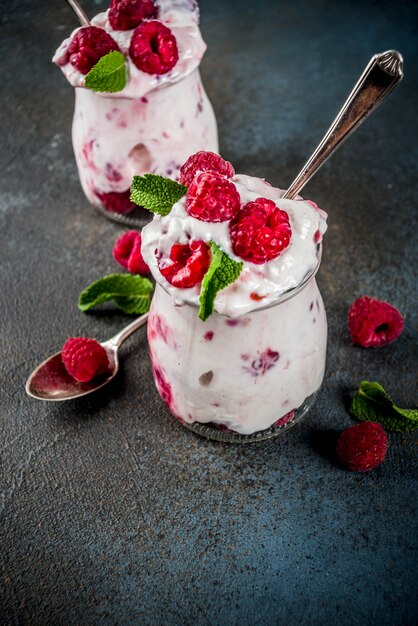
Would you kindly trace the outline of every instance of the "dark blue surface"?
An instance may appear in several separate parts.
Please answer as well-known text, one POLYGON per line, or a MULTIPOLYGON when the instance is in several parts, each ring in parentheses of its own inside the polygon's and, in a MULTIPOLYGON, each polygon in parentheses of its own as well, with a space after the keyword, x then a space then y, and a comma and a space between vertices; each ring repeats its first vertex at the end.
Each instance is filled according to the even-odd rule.
MULTIPOLYGON (((379 380, 402 407, 416 406, 417 339, 416 259, 417 239, 418 85, 417 6, 410 2, 291 2, 202 1, 202 29, 209 46, 201 71, 218 117, 222 153, 242 172, 261 176, 285 188, 317 143, 373 53, 397 47, 405 56, 405 81, 308 186, 305 193, 331 214, 319 281, 329 316, 329 345, 326 378, 318 403, 303 422, 277 440, 245 446, 229 446, 201 440, 172 421, 154 389, 144 332, 124 345, 122 372, 101 395, 63 405, 39 404, 24 396, 23 383, 33 367, 75 333, 105 339, 126 323, 127 317, 116 313, 81 315, 75 306, 79 292, 94 279, 116 269, 109 252, 121 229, 91 211, 80 189, 70 142, 73 92, 49 59, 57 44, 76 24, 65 2, 12 2, 2 16, 3 83, 0 219, 1 246, 0 335, 0 621, 6 624, 380 624, 415 624, 417 620, 417 435, 390 434, 387 461, 373 472, 357 475, 341 468, 334 457, 336 435, 352 422, 344 406, 360 379, 379 380), (390 301, 406 315, 405 332, 395 344, 373 352, 351 346, 346 329, 346 313, 353 299, 366 294, 390 301)), ((91 15, 105 3, 84 2, 91 15)))

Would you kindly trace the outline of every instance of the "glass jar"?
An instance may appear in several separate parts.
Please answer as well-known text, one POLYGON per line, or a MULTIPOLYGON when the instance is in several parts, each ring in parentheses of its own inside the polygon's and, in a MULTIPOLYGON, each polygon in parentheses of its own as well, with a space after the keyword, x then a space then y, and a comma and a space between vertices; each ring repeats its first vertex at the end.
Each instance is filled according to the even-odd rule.
POLYGON ((119 97, 111 95, 98 94, 86 88, 75 88, 76 99, 72 133, 73 146, 82 188, 89 201, 108 217, 129 225, 142 225, 151 218, 149 213, 140 209, 132 210, 134 206, 129 199, 129 189, 133 176, 151 172, 175 179, 180 167, 190 155, 200 150, 218 151, 217 127, 214 112, 203 87, 198 68, 180 82, 163 84, 138 98, 119 97))
POLYGON ((157 283, 148 320, 148 338, 155 382, 158 392, 175 418, 188 428, 202 435, 215 440, 244 442, 257 441, 276 436, 300 420, 312 405, 323 380, 326 359, 327 323, 325 308, 315 278, 319 264, 298 287, 290 290, 274 305, 256 310, 237 318, 230 318, 215 312, 206 322, 200 321, 196 307, 190 305, 176 306, 170 295, 157 283))

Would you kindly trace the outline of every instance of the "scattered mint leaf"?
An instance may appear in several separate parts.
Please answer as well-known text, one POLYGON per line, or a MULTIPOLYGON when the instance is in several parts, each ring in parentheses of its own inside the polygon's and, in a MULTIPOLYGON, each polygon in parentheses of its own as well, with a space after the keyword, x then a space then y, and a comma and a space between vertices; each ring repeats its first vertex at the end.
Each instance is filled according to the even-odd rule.
POLYGON ((146 174, 142 176, 134 176, 131 188, 131 194, 130 199, 136 204, 152 212, 165 216, 170 212, 174 204, 183 196, 187 193, 187 187, 176 182, 168 178, 165 178, 155 174, 146 174))
POLYGON ((88 73, 85 78, 85 86, 96 92, 110 92, 112 93, 122 91, 126 85, 127 77, 125 57, 120 51, 114 50, 99 59, 99 60, 88 73))
POLYGON ((352 400, 349 410, 351 415, 361 421, 371 421, 380 423, 387 431, 412 431, 418 428, 418 409, 402 409, 396 406, 385 390, 379 383, 375 382, 361 381, 359 388, 352 400))
POLYGON ((200 306, 199 315, 200 319, 204 321, 213 313, 216 294, 221 290, 236 280, 240 274, 243 266, 243 262, 237 262, 224 253, 212 240, 210 244, 213 255, 211 263, 208 270, 203 279, 200 296, 200 306))
POLYGON ((143 314, 149 310, 153 288, 152 284, 148 279, 138 275, 122 274, 112 274, 99 279, 92 283, 80 294, 78 306, 81 311, 85 312, 98 305, 106 302, 113 301, 118 308, 129 314, 143 314))

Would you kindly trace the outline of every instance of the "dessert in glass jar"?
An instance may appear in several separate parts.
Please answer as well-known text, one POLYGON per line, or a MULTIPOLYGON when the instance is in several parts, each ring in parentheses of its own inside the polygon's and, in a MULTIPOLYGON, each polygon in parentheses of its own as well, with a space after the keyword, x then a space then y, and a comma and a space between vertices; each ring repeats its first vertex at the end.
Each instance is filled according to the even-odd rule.
POLYGON ((173 415, 187 427, 208 437, 226 441, 252 441, 275 436, 302 417, 312 404, 324 377, 327 335, 326 311, 314 277, 320 263, 322 239, 326 229, 327 214, 310 201, 282 199, 283 192, 261 179, 234 173, 233 166, 218 156, 201 153, 190 158, 181 169, 180 182, 185 185, 183 195, 166 215, 158 215, 142 230, 142 254, 157 283, 148 319, 148 337, 156 388, 173 415))
POLYGON ((181 165, 189 155, 200 149, 218 151, 218 140, 215 116, 200 79, 199 65, 206 48, 199 29, 199 10, 196 2, 191 0, 112 0, 109 10, 94 17, 90 26, 78 28, 60 45, 53 58, 75 90, 76 99, 72 133, 74 151, 82 187, 89 201, 107 215, 127 223, 133 223, 132 214, 144 218, 146 213, 134 212, 135 206, 130 200, 129 187, 133 175, 149 172, 176 178, 181 165), (86 87, 86 77, 99 60, 113 51, 118 51, 124 54, 127 80, 123 89, 115 93, 99 92, 86 87))

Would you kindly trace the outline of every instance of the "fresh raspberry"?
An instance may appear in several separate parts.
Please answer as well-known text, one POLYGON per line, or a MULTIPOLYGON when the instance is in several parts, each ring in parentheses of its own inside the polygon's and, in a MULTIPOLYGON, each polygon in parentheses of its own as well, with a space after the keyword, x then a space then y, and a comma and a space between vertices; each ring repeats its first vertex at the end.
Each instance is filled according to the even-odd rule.
POLYGON ((64 365, 68 373, 79 382, 88 382, 98 375, 106 371, 109 365, 108 357, 105 350, 96 340, 83 337, 77 337, 75 338, 69 338, 64 345, 61 356, 64 365))
POLYGON ((276 258, 288 247, 292 232, 288 214, 276 206, 273 201, 263 198, 258 198, 254 201, 247 203, 230 223, 229 230, 234 254, 254 264, 262 264, 276 258))
POLYGON ((187 288, 195 286, 201 282, 209 267, 210 263, 210 250, 208 245, 202 241, 193 241, 189 244, 174 244, 171 249, 170 254, 170 260, 174 262, 167 266, 163 261, 159 260, 158 264, 161 273, 169 283, 178 288, 187 288))
POLYGON ((342 432, 337 445, 337 453, 343 465, 348 469, 354 471, 366 471, 375 468, 384 460, 387 449, 387 437, 385 432, 380 424, 372 422, 364 422, 351 426, 342 432))
POLYGON ((189 215, 206 222, 220 222, 228 220, 235 216, 240 207, 240 196, 234 184, 215 172, 202 172, 196 176, 188 188, 188 192, 186 198, 186 209, 189 215))
POLYGON ((134 31, 131 39, 129 50, 129 54, 133 62, 137 68, 146 73, 159 75, 164 74, 171 70, 176 64, 179 58, 176 40, 170 29, 165 26, 160 22, 155 20, 152 20, 141 23, 134 31))
POLYGON ((135 230, 131 230, 124 233, 116 242, 113 249, 113 257, 119 264, 133 274, 139 274, 143 276, 147 275, 151 271, 143 259, 141 251, 141 233, 135 230))
POLYGON ((83 74, 87 74, 98 61, 103 56, 114 50, 119 51, 119 47, 112 37, 103 29, 95 26, 87 26, 79 29, 74 36, 68 47, 68 52, 69 62, 79 71, 83 74))
POLYGON ((348 317, 349 332, 353 343, 365 347, 377 347, 385 345, 397 339, 402 332, 404 325, 404 318, 396 308, 385 302, 366 296, 357 299, 350 307, 348 317))
POLYGON ((158 13, 158 9, 152 0, 111 0, 108 16, 111 27, 115 30, 122 30, 122 31, 134 29, 145 19, 156 17, 158 13))
POLYGON ((197 174, 204 172, 214 172, 226 178, 232 178, 235 173, 234 169, 231 163, 225 160, 217 154, 209 151, 200 151, 190 156, 180 169, 180 175, 179 182, 184 185, 189 186, 197 174))
POLYGON ((129 189, 123 192, 111 192, 105 193, 97 191, 95 193, 102 203, 104 207, 107 211, 122 214, 126 214, 132 211, 136 206, 130 199, 130 191, 129 189))

